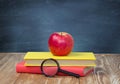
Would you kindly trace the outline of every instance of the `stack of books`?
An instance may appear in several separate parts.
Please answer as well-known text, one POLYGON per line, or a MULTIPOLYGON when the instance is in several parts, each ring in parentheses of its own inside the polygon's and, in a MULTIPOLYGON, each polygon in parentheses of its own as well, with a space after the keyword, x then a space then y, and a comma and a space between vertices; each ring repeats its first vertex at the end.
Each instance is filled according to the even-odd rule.
MULTIPOLYGON (((75 73, 80 75, 81 76, 85 76, 94 70, 94 68, 96 65, 95 60, 96 62, 96 60, 95 56, 93 52, 72 52, 67 56, 53 56, 51 52, 28 52, 24 57, 24 61, 20 62, 16 64, 16 72, 21 73, 27 73, 42 74, 42 71, 40 70, 40 66, 43 60, 47 59, 52 58, 58 61, 59 64, 61 69, 75 73)), ((59 72, 57 75, 64 75, 64 76, 68 74, 64 74, 59 72)), ((47 67, 46 65, 45 67, 47 67)), ((54 65, 53 66, 54 68, 54 65)))

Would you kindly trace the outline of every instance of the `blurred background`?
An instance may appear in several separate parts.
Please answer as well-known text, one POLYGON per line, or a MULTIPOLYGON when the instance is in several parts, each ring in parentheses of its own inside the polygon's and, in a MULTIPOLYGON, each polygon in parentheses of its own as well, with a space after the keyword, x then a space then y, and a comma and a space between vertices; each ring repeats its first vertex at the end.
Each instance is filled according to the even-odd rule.
POLYGON ((48 39, 50 34, 57 31, 58 32, 64 31, 69 33, 74 37, 75 43, 73 51, 91 51, 97 53, 120 53, 120 0, 0 0, 0 52, 18 52, 39 51, 49 51, 48 46, 48 39))

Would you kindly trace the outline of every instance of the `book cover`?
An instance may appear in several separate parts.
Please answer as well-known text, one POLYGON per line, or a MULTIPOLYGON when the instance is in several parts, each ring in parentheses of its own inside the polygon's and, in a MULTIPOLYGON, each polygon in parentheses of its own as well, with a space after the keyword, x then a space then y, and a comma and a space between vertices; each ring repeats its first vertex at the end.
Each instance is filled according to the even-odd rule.
MULTIPOLYGON (((85 76, 94 70, 94 67, 78 66, 61 66, 61 69, 69 71, 80 75, 81 76, 85 76)), ((24 66, 25 62, 23 61, 16 64, 16 72, 19 73, 26 73, 37 74, 41 74, 40 66, 24 66)), ((59 72, 57 75, 65 76, 68 74, 64 74, 59 72)), ((51 68, 53 69, 56 67, 54 66, 51 68)), ((51 70, 51 74, 52 72, 53 71, 55 70, 51 70)), ((44 67, 49 68, 47 66, 44 67)))
POLYGON ((67 56, 53 56, 51 52, 29 52, 25 55, 24 60, 26 61, 25 66, 40 66, 41 62, 45 59, 51 58, 55 59, 59 62, 61 66, 96 66, 95 61, 96 59, 93 52, 72 52, 67 56))

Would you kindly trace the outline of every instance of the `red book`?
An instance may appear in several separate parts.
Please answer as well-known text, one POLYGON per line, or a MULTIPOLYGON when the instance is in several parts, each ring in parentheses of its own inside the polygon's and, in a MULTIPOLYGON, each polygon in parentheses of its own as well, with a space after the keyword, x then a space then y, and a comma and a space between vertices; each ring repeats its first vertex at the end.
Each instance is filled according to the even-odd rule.
MULTIPOLYGON (((78 66, 61 66, 60 68, 64 70, 72 72, 80 75, 81 76, 85 76, 94 70, 94 67, 78 66)), ((28 73, 37 74, 41 74, 41 71, 39 66, 24 66, 24 63, 26 62, 23 61, 17 64, 16 65, 16 72, 21 73, 28 73)), ((60 73, 60 72, 56 75, 59 75, 64 76, 68 74, 60 73)), ((51 70, 51 74, 52 72, 53 71, 55 70, 51 70)), ((44 67, 49 68, 47 66, 44 67)), ((52 67, 53 69, 56 67, 52 67)))

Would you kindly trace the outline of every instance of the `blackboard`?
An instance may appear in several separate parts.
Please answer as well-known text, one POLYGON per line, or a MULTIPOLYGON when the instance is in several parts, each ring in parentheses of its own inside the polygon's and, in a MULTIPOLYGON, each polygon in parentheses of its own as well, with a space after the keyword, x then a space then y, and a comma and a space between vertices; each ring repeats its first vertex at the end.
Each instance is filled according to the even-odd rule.
POLYGON ((0 52, 17 52, 38 51, 49 51, 47 42, 50 34, 54 32, 62 32, 62 31, 70 33, 74 37, 75 43, 73 51, 92 51, 96 53, 120 53, 120 1, 118 0, 0 0, 0 52))

